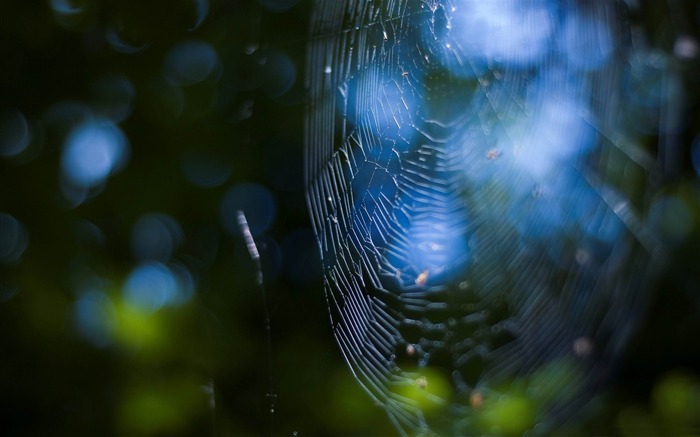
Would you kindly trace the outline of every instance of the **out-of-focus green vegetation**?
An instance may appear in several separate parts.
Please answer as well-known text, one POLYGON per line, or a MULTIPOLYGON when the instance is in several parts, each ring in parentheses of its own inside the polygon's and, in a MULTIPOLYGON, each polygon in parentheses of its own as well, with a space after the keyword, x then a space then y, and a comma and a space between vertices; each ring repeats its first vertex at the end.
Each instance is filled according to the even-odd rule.
MULTIPOLYGON (((0 221, 2 228, 0 292, 0 433, 7 435, 383 435, 395 432, 383 413, 355 384, 334 343, 322 287, 318 257, 307 217, 302 180, 302 139, 304 96, 304 60, 310 1, 178 1, 11 0, 2 4, 0 95, 0 221), (255 268, 239 232, 235 211, 249 208, 249 223, 261 252, 267 301, 255 281, 255 268), (81 149, 81 138, 104 145, 89 161, 103 172, 88 173, 82 160, 92 149, 81 149), (265 305, 269 309, 271 343, 266 336, 265 305)), ((678 245, 648 317, 633 342, 605 403, 580 432, 631 435, 649 434, 690 435, 700 430, 700 298, 698 294, 698 226, 678 245)), ((481 400, 484 433, 517 434, 533 425, 527 419, 532 402, 524 391, 481 400)), ((405 396, 430 408, 442 408, 439 400, 450 396, 442 375, 427 370, 406 387, 405 396)), ((687 87, 686 117, 688 126, 681 143, 699 142, 697 59, 682 65, 687 87)), ((657 45, 668 49, 669 12, 651 6, 641 20, 657 45)), ((669 185, 668 192, 698 199, 698 179, 688 163, 686 175, 669 185)), ((676 230, 670 216, 663 227, 672 235, 676 230)))

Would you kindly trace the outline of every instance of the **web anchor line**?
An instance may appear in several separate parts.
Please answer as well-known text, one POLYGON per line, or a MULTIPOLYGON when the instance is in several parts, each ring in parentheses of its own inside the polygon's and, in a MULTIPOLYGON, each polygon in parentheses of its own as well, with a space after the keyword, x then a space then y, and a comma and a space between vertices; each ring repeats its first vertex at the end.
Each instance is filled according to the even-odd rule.
POLYGON ((271 322, 267 296, 265 288, 260 256, 257 246, 250 230, 247 220, 243 211, 237 210, 237 220, 250 257, 254 264, 254 268, 256 273, 256 284, 260 289, 263 301, 264 320, 265 326, 267 348, 268 370, 269 378, 268 393, 266 394, 269 404, 269 410, 270 418, 269 431, 270 435, 274 435, 274 420, 276 395, 274 388, 273 377, 271 327, 271 322))

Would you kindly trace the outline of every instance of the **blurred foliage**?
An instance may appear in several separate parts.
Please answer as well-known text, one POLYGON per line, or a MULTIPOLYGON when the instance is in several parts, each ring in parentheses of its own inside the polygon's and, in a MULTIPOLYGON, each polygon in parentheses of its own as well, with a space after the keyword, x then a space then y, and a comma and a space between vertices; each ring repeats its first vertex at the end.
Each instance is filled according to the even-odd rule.
MULTIPOLYGON (((0 208, 3 237, 0 285, 0 428, 4 435, 375 435, 395 432, 383 413, 355 384, 334 344, 321 284, 320 267, 307 217, 302 180, 302 139, 304 96, 304 56, 310 1, 160 0, 147 2, 82 0, 10 1, 2 4, 0 90, 0 208), (88 180, 70 178, 69 140, 79 126, 95 126, 107 154, 119 152, 104 171, 88 180), (232 215, 238 206, 250 209, 251 228, 261 252, 267 300, 255 282, 254 266, 232 215), (271 204, 264 208, 230 191, 252 183, 270 193, 271 204), (128 290, 159 286, 162 292, 144 303, 128 290), (156 217, 152 223, 144 235, 134 230, 144 217, 156 217), (271 343, 266 339, 265 305, 270 311, 271 343), (150 246, 148 240, 156 231, 165 233, 150 246)), ((647 320, 638 334, 605 403, 583 429, 605 434, 691 434, 700 430, 700 350, 696 336, 700 329, 697 259, 699 226, 678 244, 647 320)), ((485 433, 516 434, 529 427, 527 412, 532 407, 523 392, 483 401, 485 433)), ((672 18, 661 2, 650 2, 639 20, 659 48, 672 50, 672 18)), ((686 152, 699 130, 697 58, 681 65, 686 87, 686 152)), ((406 387, 406 396, 440 409, 438 398, 450 396, 441 376, 419 375, 406 387)), ((698 180, 688 163, 668 186, 668 192, 692 198, 697 205, 698 180)), ((697 22, 685 31, 697 37, 697 22)))

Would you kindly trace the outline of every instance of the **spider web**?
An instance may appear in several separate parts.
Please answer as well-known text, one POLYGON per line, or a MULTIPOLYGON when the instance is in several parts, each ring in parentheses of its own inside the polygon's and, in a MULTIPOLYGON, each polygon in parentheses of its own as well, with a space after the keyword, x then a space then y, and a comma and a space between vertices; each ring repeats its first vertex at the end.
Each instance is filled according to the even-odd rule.
POLYGON ((370 396, 384 407, 400 432, 509 432, 483 418, 496 410, 504 395, 522 401, 534 418, 523 427, 545 432, 560 425, 586 404, 605 382, 646 303, 648 287, 660 249, 637 212, 644 209, 655 173, 655 159, 641 147, 640 135, 626 114, 639 112, 629 92, 645 63, 634 50, 624 5, 613 1, 553 1, 347 0, 316 2, 309 45, 307 83, 311 97, 306 126, 306 169, 307 199, 323 260, 326 294, 335 336, 350 369, 370 396))

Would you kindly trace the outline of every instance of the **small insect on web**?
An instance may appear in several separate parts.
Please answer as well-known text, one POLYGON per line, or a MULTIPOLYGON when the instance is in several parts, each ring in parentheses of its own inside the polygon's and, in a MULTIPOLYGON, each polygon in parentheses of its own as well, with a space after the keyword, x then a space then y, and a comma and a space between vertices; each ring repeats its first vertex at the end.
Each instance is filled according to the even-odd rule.
MULTIPOLYGON (((306 172, 307 200, 323 261, 326 293, 336 338, 349 367, 367 393, 384 407, 400 433, 433 432, 449 434, 551 432, 580 411, 604 386, 648 301, 649 288, 664 252, 643 219, 660 170, 631 114, 647 110, 633 91, 648 73, 642 66, 651 55, 631 31, 625 4, 619 1, 389 1, 316 1, 307 59, 310 100, 306 129, 306 172)), ((656 107, 669 104, 657 97, 656 107)))

